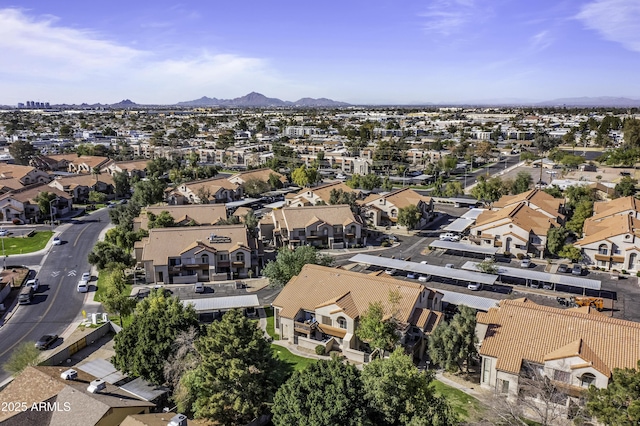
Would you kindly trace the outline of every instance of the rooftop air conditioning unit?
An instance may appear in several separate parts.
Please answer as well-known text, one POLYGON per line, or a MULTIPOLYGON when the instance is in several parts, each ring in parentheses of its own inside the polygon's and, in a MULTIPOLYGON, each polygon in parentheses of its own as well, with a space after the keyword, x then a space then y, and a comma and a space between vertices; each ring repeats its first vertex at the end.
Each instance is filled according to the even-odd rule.
POLYGON ((65 380, 75 380, 77 377, 77 371, 73 369, 69 369, 63 372, 62 372, 60 377, 65 380))
POLYGON ((96 379, 92 381, 87 389, 88 392, 93 393, 98 393, 106 388, 106 384, 104 380, 98 379, 96 379))
POLYGON ((182 414, 178 414, 171 418, 171 419, 167 426, 187 426, 187 416, 182 414))

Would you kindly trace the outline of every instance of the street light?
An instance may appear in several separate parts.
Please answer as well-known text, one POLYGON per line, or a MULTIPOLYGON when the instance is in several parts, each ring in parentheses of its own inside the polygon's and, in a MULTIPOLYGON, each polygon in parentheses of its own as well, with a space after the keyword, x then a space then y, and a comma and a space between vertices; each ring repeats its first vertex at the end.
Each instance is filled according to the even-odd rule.
POLYGON ((53 231, 54 222, 53 217, 54 219, 53 212, 53 208, 52 210, 53 204, 53 202, 56 201, 56 202, 59 201, 59 198, 57 197, 50 201, 50 208, 51 226, 51 227, 53 231))

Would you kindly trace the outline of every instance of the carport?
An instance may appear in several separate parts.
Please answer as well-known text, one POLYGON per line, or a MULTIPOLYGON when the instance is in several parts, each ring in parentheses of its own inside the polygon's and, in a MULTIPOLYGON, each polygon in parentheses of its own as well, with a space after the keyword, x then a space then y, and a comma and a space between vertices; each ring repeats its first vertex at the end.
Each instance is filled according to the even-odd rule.
POLYGON ((358 254, 349 259, 352 263, 353 262, 377 266, 389 269, 393 269, 412 272, 424 275, 428 275, 447 278, 468 283, 480 283, 484 285, 493 285, 499 277, 497 275, 487 274, 479 272, 474 272, 458 269, 419 263, 376 256, 362 254, 358 254))
POLYGON ((464 305, 474 309, 486 312, 491 308, 498 306, 499 300, 451 291, 439 289, 435 289, 433 290, 443 294, 442 302, 445 303, 457 306, 464 305))
MULTIPOLYGON (((584 294, 586 289, 595 290, 601 290, 601 281, 565 275, 555 274, 544 272, 527 270, 525 269, 499 266, 497 272, 500 277, 510 277, 525 280, 525 285, 529 286, 535 282, 552 284, 555 290, 557 285, 562 285, 577 288, 581 288, 584 294)), ((477 262, 468 261, 462 267, 463 270, 478 272, 477 262)))
POLYGON ((458 242, 435 240, 429 244, 429 247, 432 248, 455 251, 463 253, 469 253, 479 255, 495 257, 499 249, 495 247, 484 247, 468 244, 458 242))
POLYGON ((181 303, 186 307, 191 304, 199 316, 210 314, 220 314, 233 309, 237 309, 258 308, 260 305, 257 295, 254 294, 250 295, 243 295, 223 297, 217 297, 201 298, 185 300, 181 300, 181 303))

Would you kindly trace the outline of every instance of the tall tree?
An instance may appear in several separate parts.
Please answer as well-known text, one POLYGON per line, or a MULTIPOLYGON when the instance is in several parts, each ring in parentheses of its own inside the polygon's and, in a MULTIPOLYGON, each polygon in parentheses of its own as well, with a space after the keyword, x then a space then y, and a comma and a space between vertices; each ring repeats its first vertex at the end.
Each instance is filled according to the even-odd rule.
POLYGON ((113 181, 114 181, 116 197, 121 198, 119 197, 124 197, 130 195, 131 185, 130 178, 126 172, 118 172, 113 175, 113 181))
POLYGON ((193 327, 198 327, 197 315, 192 305, 184 305, 175 297, 165 297, 163 292, 153 291, 150 296, 139 302, 131 324, 116 335, 114 347, 115 355, 112 359, 114 366, 125 373, 141 377, 155 384, 161 384, 165 382, 163 367, 165 362, 174 351, 173 345, 177 335, 181 332, 193 327))
POLYGON ((361 375, 365 393, 365 400, 371 411, 370 417, 374 424, 382 426, 411 425, 434 425, 445 426, 458 424, 457 416, 445 399, 434 394, 434 388, 430 386, 433 379, 433 373, 420 372, 413 363, 410 357, 404 353, 403 349, 397 348, 387 359, 375 359, 364 367, 361 375))
POLYGON ((23 165, 28 165, 31 159, 37 152, 30 141, 19 140, 12 143, 9 147, 9 152, 14 159, 16 164, 23 165))
POLYGON ((519 171, 513 183, 511 191, 514 194, 519 194, 529 190, 530 186, 532 185, 533 181, 531 174, 525 171, 519 171))
POLYGON ((131 266, 136 262, 129 253, 122 248, 105 241, 98 241, 96 244, 88 255, 88 262, 93 265, 94 265, 100 270, 104 269, 109 263, 122 263, 127 266, 131 266))
POLYGON ((277 426, 303 425, 314 426, 336 425, 347 426, 358 426, 371 424, 368 420, 364 398, 364 391, 359 372, 353 365, 343 363, 336 358, 329 361, 321 360, 296 373, 279 388, 275 396, 272 408, 273 416, 273 423, 277 426))
POLYGON ((257 178, 250 178, 242 185, 245 194, 251 197, 257 196, 269 191, 271 188, 269 183, 263 181, 257 178))
POLYGON ((601 422, 607 425, 618 426, 636 425, 640 423, 640 361, 638 361, 637 368, 614 369, 611 380, 606 388, 597 388, 591 385, 588 391, 586 405, 587 411, 601 422))
POLYGON ((44 191, 39 193, 34 199, 37 203, 41 214, 46 217, 50 215, 51 211, 51 206, 53 202, 57 197, 56 194, 47 192, 48 191, 44 191))
POLYGON ((378 302, 370 303, 368 308, 363 315, 361 315, 356 334, 359 339, 370 345, 372 349, 377 349, 381 358, 385 351, 393 350, 398 342, 399 336, 397 329, 397 322, 393 317, 389 318, 385 318, 385 312, 382 302, 378 302))
POLYGON ((421 213, 415 205, 411 204, 405 207, 401 207, 398 212, 397 223, 402 226, 406 226, 408 230, 409 229, 413 229, 419 222, 421 218, 421 213))
POLYGON ((149 220, 148 224, 149 228, 163 228, 172 227, 176 226, 175 220, 171 214, 167 211, 163 210, 157 215, 154 214, 148 211, 147 215, 149 220))
POLYGON ((231 310, 224 314, 221 320, 212 323, 207 330, 207 334, 197 341, 196 348, 201 361, 197 368, 183 375, 181 382, 192 397, 192 403, 187 407, 179 407, 185 411, 191 413, 197 418, 205 418, 224 425, 244 425, 260 415, 268 413, 267 404, 272 401, 276 391, 283 381, 278 362, 274 357, 270 344, 265 340, 263 331, 257 326, 256 322, 249 319, 239 310, 231 310))
POLYGON ((442 323, 436 327, 429 340, 429 354, 433 361, 449 371, 456 370, 462 371, 463 365, 465 362, 468 370, 472 358, 476 353, 475 343, 477 343, 477 338, 475 332, 476 318, 474 309, 461 305, 458 312, 450 323, 442 323))
POLYGON ((566 240, 569 235, 569 231, 563 227, 552 228, 548 229, 547 236, 547 250, 551 253, 557 255, 562 248, 564 247, 566 240))
POLYGON ((275 260, 268 263, 263 270, 263 275, 268 278, 271 286, 280 287, 284 286, 292 277, 298 275, 305 264, 316 264, 326 266, 331 266, 334 260, 333 257, 321 254, 313 247, 309 246, 299 246, 294 250, 284 247, 279 250, 275 260))

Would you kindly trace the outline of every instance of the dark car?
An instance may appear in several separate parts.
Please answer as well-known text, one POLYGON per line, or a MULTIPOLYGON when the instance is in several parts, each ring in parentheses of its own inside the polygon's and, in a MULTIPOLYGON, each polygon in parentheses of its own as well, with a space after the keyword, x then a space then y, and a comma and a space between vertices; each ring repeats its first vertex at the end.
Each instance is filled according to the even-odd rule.
POLYGON ((577 264, 574 264, 571 273, 574 275, 581 275, 583 274, 583 270, 581 265, 577 264))
POLYGON ((564 264, 560 264, 558 267, 557 272, 560 273, 565 273, 569 272, 568 269, 568 265, 564 264))
POLYGON ((46 334, 48 335, 43 335, 35 344, 36 349, 44 350, 50 347, 53 343, 57 341, 58 337, 58 335, 52 334, 46 334))
POLYGON ((150 293, 150 289, 148 288, 140 288, 136 294, 136 296, 135 296, 137 300, 141 300, 147 297, 150 293))

